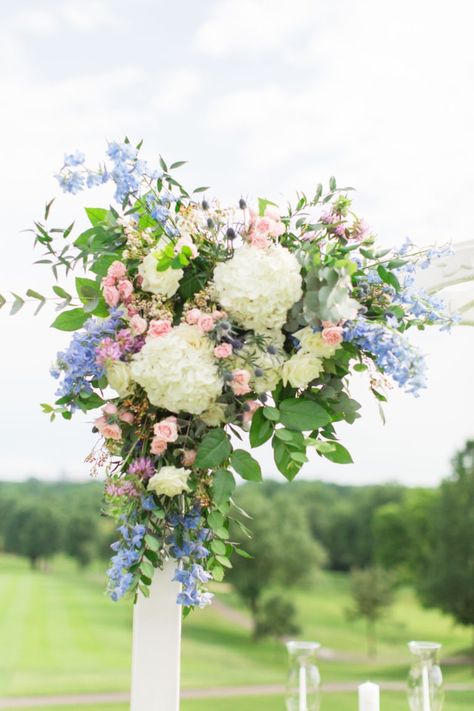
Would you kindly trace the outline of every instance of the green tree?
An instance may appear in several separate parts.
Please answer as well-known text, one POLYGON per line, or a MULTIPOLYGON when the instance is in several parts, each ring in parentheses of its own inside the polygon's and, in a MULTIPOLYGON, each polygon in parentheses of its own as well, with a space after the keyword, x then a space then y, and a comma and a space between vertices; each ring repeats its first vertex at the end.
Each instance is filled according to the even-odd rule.
POLYGON ((324 562, 325 555, 321 545, 312 538, 305 512, 284 495, 274 497, 271 504, 251 485, 247 485, 239 492, 238 502, 252 517, 250 524, 253 533, 250 539, 237 525, 232 533, 234 539, 239 541, 243 549, 253 557, 249 559, 236 555, 232 559, 233 566, 227 577, 251 612, 254 623, 254 631, 257 632, 257 624, 264 593, 279 587, 285 589, 311 580, 324 562))
POLYGON ((377 640, 376 627, 377 623, 386 613, 393 602, 393 580, 391 575, 382 569, 378 568, 368 568, 366 569, 354 569, 351 573, 351 592, 353 600, 353 606, 348 612, 349 619, 364 619, 366 624, 367 650, 369 656, 376 656, 377 650, 377 640))
POLYGON ((441 485, 440 499, 434 515, 433 524, 433 545, 427 574, 421 577, 417 586, 424 602, 429 605, 437 607, 449 614, 461 625, 470 626, 473 632, 473 656, 474 654, 474 439, 467 442, 463 450, 456 455, 453 461, 453 475, 441 485))
POLYGON ((294 604, 281 594, 272 594, 261 601, 258 607, 255 620, 255 638, 270 637, 275 637, 277 640, 284 636, 297 634, 301 630, 296 622, 296 608, 294 604))
POLYGON ((32 567, 36 567, 40 560, 46 561, 60 549, 61 543, 61 520, 55 510, 46 504, 32 500, 19 504, 11 510, 7 518, 4 543, 6 551, 28 558, 32 567))
POLYGON ((85 567, 90 563, 97 551, 98 531, 98 517, 91 514, 76 512, 67 517, 64 534, 64 549, 67 554, 76 559, 80 567, 85 567))

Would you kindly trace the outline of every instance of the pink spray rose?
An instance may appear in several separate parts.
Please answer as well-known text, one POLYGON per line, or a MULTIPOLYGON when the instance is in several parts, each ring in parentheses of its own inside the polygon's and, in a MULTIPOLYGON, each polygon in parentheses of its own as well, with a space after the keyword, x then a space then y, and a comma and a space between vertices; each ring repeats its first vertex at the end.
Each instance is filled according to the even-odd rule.
POLYGON ((186 322, 191 325, 195 325, 198 321, 201 315, 201 311, 196 308, 194 308, 187 312, 187 313, 185 317, 186 322))
POLYGON ((169 416, 171 417, 166 418, 155 424, 153 428, 156 440, 160 440, 167 443, 176 441, 178 434, 177 418, 173 416, 169 416))
POLYGON ((214 328, 214 322, 213 317, 209 314, 201 313, 197 321, 197 326, 205 332, 211 332, 214 328))
POLYGON ((117 424, 109 424, 106 417, 102 416, 94 420, 94 424, 102 436, 107 439, 120 440, 122 437, 121 427, 117 424))
POLYGON ((112 403, 107 403, 102 409, 102 411, 105 415, 112 416, 117 414, 117 407, 112 403))
POLYGON ((132 331, 134 335, 141 335, 146 331, 147 327, 147 321, 138 314, 134 314, 130 319, 130 326, 132 331))
POLYGON ((120 297, 123 301, 127 301, 133 293, 133 285, 130 281, 125 279, 125 280, 120 281, 118 288, 120 297))
POLYGON ((163 440, 156 438, 154 438, 151 443, 150 452, 156 455, 161 455, 166 451, 167 447, 167 442, 163 440))
POLYGON ((336 346, 342 343, 343 339, 343 328, 339 326, 324 321, 323 325, 324 327, 322 332, 322 336, 323 340, 327 345, 336 346))
POLYGON ((114 307, 118 305, 119 299, 119 292, 115 286, 109 286, 105 285, 103 289, 104 298, 106 302, 109 306, 114 307))
POLYGON ((121 261, 115 260, 109 267, 107 271, 107 276, 117 280, 122 279, 126 275, 127 271, 125 266, 121 261))
POLYGON ((232 372, 232 380, 230 384, 234 394, 238 396, 247 394, 250 390, 249 383, 250 378, 250 374, 247 370, 243 369, 237 369, 232 372))
POLYGON ((148 332, 151 337, 157 337, 164 336, 172 330, 172 325, 170 320, 166 319, 160 319, 158 320, 152 320, 150 323, 148 332))
POLYGON ((134 416, 132 412, 126 411, 123 411, 119 412, 119 419, 124 422, 130 425, 133 424, 134 420, 134 416))
POLYGON ((216 358, 226 358, 230 356, 232 354, 233 350, 232 345, 228 343, 222 343, 214 348, 214 354, 216 358))

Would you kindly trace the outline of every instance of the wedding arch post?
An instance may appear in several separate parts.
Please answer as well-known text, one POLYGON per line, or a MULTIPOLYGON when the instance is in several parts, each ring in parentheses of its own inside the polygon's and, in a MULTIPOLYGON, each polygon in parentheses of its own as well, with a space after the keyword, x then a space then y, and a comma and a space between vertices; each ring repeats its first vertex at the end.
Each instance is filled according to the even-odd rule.
MULTIPOLYGON (((179 711, 181 620, 181 607, 175 603, 180 584, 172 581, 176 564, 169 560, 162 571, 157 571, 151 586, 149 599, 140 594, 134 609, 133 624, 131 711, 179 711)), ((426 270, 422 272, 416 283, 431 293, 441 292, 451 311, 460 313, 463 325, 474 325, 474 240, 454 245, 453 254, 437 260, 426 270)))

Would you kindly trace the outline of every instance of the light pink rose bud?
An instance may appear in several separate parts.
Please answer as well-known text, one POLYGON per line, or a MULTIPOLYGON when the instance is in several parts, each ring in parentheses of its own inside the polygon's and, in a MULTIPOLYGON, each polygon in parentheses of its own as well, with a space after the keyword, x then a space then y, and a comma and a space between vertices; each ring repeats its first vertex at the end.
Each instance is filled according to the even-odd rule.
POLYGON ((279 208, 276 206, 271 205, 267 205, 265 208, 264 213, 265 217, 267 217, 272 220, 276 221, 280 221, 281 217, 279 208))
POLYGON ((192 449, 190 450, 185 450, 183 451, 182 462, 183 466, 187 467, 193 465, 196 458, 197 453, 196 450, 192 449))
POLYGON ((102 411, 105 415, 112 416, 117 414, 117 407, 112 403, 107 403, 102 409, 102 411))
POLYGON ((198 319, 197 324, 198 327, 205 332, 211 332, 214 328, 214 320, 210 314, 201 314, 198 319))
POLYGON ((102 279, 102 285, 103 287, 108 286, 115 286, 116 281, 114 277, 110 276, 106 276, 106 277, 102 279))
POLYGON ((133 424, 134 420, 134 416, 132 412, 127 411, 123 411, 119 413, 119 419, 124 422, 130 425, 133 424))
POLYGON ((151 337, 157 337, 164 336, 172 330, 172 324, 170 320, 164 319, 160 319, 158 320, 152 320, 150 323, 148 332, 151 337))
POLYGON ((150 452, 156 455, 161 455, 166 451, 167 447, 167 442, 163 440, 155 438, 154 438, 151 443, 150 452))
POLYGON ((121 427, 117 424, 109 424, 105 417, 98 417, 94 422, 95 425, 100 433, 104 438, 109 439, 120 440, 122 437, 121 427))
POLYGON ((230 384, 233 391, 235 395, 239 396, 244 395, 250 392, 249 382, 250 378, 250 374, 247 370, 243 369, 237 369, 232 372, 232 380, 230 384))
POLYGON ((343 328, 339 326, 334 325, 330 325, 323 328, 322 335, 323 341, 328 345, 335 346, 340 344, 343 340, 343 328))
POLYGON ((130 326, 132 331, 134 335, 141 335, 146 331, 147 327, 147 321, 138 314, 134 314, 130 320, 130 326))
POLYGON ((114 307, 118 305, 119 299, 119 291, 113 286, 105 286, 103 290, 104 299, 109 306, 114 307))
POLYGON ((228 343, 222 343, 214 348, 214 355, 218 358, 226 358, 230 356, 232 354, 233 350, 232 345, 228 343))
POLYGON ((191 325, 195 325, 198 321, 201 315, 201 311, 196 308, 194 308, 187 312, 185 319, 187 323, 191 325))
POLYGON ((127 271, 125 265, 121 262, 117 260, 112 263, 109 267, 107 271, 107 276, 111 277, 116 280, 121 279, 126 275, 127 271))
POLYGON ((177 440, 178 434, 177 418, 173 416, 170 416, 155 424, 153 428, 156 440, 161 440, 165 442, 173 442, 177 440))

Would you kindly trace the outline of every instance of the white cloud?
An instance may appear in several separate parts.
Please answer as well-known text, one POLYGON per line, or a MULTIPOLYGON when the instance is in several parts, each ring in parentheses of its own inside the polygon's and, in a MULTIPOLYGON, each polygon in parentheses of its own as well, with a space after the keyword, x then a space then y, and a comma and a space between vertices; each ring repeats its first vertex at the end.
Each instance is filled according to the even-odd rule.
POLYGON ((54 12, 46 8, 36 7, 32 7, 21 11, 17 14, 14 20, 14 26, 20 31, 41 37, 49 35, 55 32, 58 26, 57 19, 54 12))
POLYGON ((181 68, 171 73, 158 87, 158 92, 152 102, 152 108, 158 112, 172 112, 181 111, 187 108, 200 92, 202 83, 200 74, 195 70, 191 68, 181 68))
POLYGON ((113 17, 110 11, 110 5, 100 0, 68 0, 70 1, 60 3, 60 12, 66 21, 72 26, 80 30, 90 30, 109 23, 113 17))

